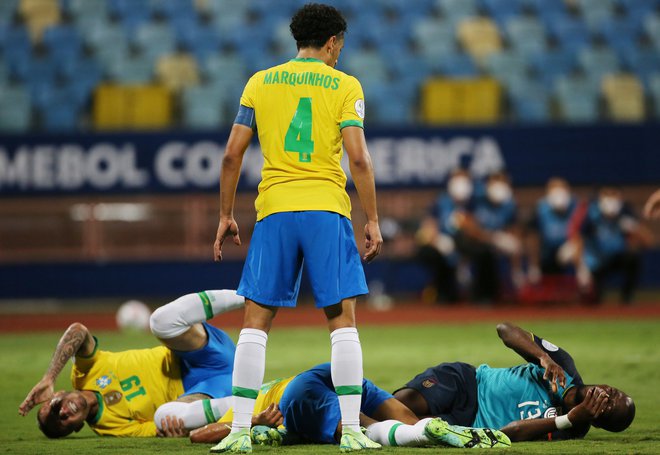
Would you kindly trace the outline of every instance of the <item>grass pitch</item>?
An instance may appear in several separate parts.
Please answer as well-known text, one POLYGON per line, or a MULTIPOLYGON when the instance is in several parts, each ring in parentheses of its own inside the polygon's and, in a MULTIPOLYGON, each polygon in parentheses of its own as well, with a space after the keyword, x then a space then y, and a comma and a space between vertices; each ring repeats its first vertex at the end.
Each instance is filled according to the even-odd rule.
MULTIPOLYGON (((631 428, 618 434, 593 429, 583 441, 517 443, 506 453, 517 454, 660 454, 660 434, 658 424, 660 420, 660 320, 642 321, 623 321, 529 322, 520 324, 568 350, 573 356, 584 380, 589 383, 609 383, 629 393, 636 400, 637 416, 631 428)), ((26 419, 17 415, 17 407, 29 390, 40 378, 48 364, 53 350, 61 333, 0 334, 3 373, 0 377, 0 405, 0 452, 12 454, 126 454, 201 454, 208 453, 209 446, 192 444, 186 439, 131 438, 123 439, 97 437, 87 428, 62 440, 49 441, 37 430, 34 410, 26 419)), ((493 366, 509 366, 522 362, 516 354, 504 347, 497 337, 493 322, 461 325, 361 326, 360 333, 363 347, 365 376, 386 390, 393 390, 427 367, 443 361, 463 361, 475 364, 487 363, 493 366)), ((276 324, 269 339, 266 380, 290 375, 330 359, 329 338, 324 328, 285 328, 276 324)), ((154 346, 158 343, 148 334, 122 334, 115 332, 96 333, 103 349, 116 350, 154 346)), ((300 454, 339 454, 338 446, 307 445, 277 448, 255 448, 255 453, 300 454)), ((381 453, 405 454, 444 453, 458 452, 457 449, 431 448, 420 449, 384 448, 381 453)), ((58 380, 58 389, 68 388, 68 366, 58 380)))

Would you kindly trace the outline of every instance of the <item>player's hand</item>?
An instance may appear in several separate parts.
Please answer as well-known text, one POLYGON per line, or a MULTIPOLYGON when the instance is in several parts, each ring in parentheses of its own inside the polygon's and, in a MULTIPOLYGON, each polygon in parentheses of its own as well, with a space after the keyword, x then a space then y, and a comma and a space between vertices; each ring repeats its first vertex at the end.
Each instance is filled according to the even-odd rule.
POLYGON ((608 393, 600 387, 594 386, 587 391, 585 397, 581 403, 569 411, 568 416, 569 420, 574 424, 579 423, 588 423, 600 416, 607 410, 610 405, 608 393))
POLYGON ((550 356, 545 356, 540 359, 540 363, 541 367, 545 369, 543 379, 549 381, 553 391, 555 394, 558 390, 558 386, 565 387, 566 383, 566 379, 564 371, 557 363, 552 360, 550 356))
POLYGON ((380 252, 382 247, 383 240, 378 223, 377 221, 369 221, 365 226, 365 243, 366 251, 362 259, 367 262, 371 262, 380 252))
POLYGON ((177 419, 176 417, 167 415, 165 418, 161 419, 161 429, 157 431, 157 436, 162 437, 183 437, 188 435, 188 431, 184 425, 183 419, 177 419))
POLYGON ((216 238, 214 245, 214 260, 217 262, 222 260, 222 245, 227 237, 232 236, 233 243, 241 246, 241 241, 239 235, 239 229, 237 223, 233 218, 221 218, 218 228, 216 238))
POLYGON ((646 218, 651 219, 660 218, 660 190, 656 190, 649 198, 645 204, 643 212, 646 218))
POLYGON ((252 420, 253 425, 263 425, 271 427, 277 427, 283 423, 283 417, 281 413, 277 404, 272 403, 269 407, 254 417, 252 420))
POLYGON ((20 415, 25 416, 37 405, 52 399, 54 392, 54 385, 52 380, 48 378, 43 378, 40 382, 35 385, 20 405, 18 411, 20 415))

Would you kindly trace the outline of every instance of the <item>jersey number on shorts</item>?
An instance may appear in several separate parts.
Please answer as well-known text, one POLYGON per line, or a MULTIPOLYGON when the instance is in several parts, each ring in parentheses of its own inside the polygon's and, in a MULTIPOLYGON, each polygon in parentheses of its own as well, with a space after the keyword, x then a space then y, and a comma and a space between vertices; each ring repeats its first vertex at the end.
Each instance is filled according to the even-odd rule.
POLYGON ((299 162, 311 162, 311 155, 314 150, 314 142, 312 139, 312 98, 300 98, 296 111, 286 133, 284 144, 284 150, 287 152, 292 152, 299 153, 299 162))

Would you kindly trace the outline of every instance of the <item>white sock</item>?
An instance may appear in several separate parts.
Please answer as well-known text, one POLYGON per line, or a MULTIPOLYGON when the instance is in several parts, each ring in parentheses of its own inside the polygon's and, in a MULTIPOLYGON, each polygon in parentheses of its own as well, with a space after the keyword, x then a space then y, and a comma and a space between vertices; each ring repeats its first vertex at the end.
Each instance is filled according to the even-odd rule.
POLYGON ((169 402, 162 405, 157 409, 154 416, 154 420, 158 429, 162 431, 161 420, 168 416, 183 420, 185 429, 190 430, 199 428, 209 423, 216 423, 231 407, 232 397, 222 397, 224 398, 199 400, 192 402, 169 402))
POLYGON ((427 418, 421 420, 414 425, 407 425, 395 420, 389 420, 373 424, 367 428, 366 434, 368 438, 385 446, 393 446, 418 447, 433 444, 424 433, 424 427, 431 418, 427 418))
POLYGON ((263 381, 265 366, 266 345, 268 336, 266 332, 257 329, 247 328, 241 330, 236 349, 232 382, 232 390, 234 415, 232 425, 232 432, 250 428, 252 415, 254 410, 255 402, 263 381))
POLYGON ((150 317, 150 325, 152 333, 160 339, 169 339, 180 335, 187 331, 193 324, 202 322, 222 313, 243 307, 245 301, 244 297, 237 295, 235 290, 209 290, 198 293, 185 295, 155 310, 150 317))
POLYGON ((359 431, 359 412, 360 414, 363 375, 362 352, 357 329, 351 327, 334 330, 331 334, 331 374, 334 387, 339 399, 342 427, 359 431))

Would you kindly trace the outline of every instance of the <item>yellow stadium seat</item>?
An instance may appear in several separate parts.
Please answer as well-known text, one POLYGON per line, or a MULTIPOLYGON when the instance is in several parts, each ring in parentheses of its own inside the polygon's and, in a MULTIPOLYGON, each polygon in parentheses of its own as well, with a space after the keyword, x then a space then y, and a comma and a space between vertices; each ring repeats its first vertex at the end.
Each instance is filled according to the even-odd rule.
POLYGON ((94 99, 93 116, 94 124, 97 129, 155 129, 167 127, 171 124, 173 107, 171 94, 167 88, 157 85, 123 85, 103 84, 97 88, 94 99))
POLYGON ((156 67, 156 76, 160 82, 174 92, 178 92, 187 87, 199 85, 199 73, 196 61, 190 54, 184 53, 176 53, 162 56, 158 61, 156 67))
POLYGON ((435 78, 426 82, 422 89, 421 117, 424 122, 432 125, 453 124, 474 124, 493 123, 499 121, 502 102, 502 89, 498 82, 490 78, 458 79, 435 78))
POLYGON ((645 103, 642 83, 634 74, 612 74, 604 77, 602 84, 602 92, 604 96, 608 116, 611 120, 625 122, 638 122, 644 120, 645 116, 645 103))
POLYGON ((457 33, 459 41, 466 51, 478 62, 482 65, 490 54, 499 52, 502 48, 502 41, 496 24, 489 17, 470 17, 460 22, 457 33))
POLYGON ((41 40, 44 30, 59 23, 61 18, 61 12, 57 0, 21 0, 18 10, 26 25, 32 41, 37 43, 41 40))

